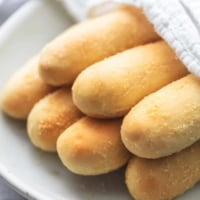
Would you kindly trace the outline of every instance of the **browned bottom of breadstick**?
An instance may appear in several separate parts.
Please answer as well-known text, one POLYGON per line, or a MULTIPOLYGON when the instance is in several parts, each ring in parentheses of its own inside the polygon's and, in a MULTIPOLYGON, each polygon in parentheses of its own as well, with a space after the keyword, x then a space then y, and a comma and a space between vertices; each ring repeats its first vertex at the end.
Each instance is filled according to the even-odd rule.
POLYGON ((53 91, 54 88, 43 81, 40 77, 38 71, 38 57, 34 57, 15 73, 10 79, 5 86, 5 87, 1 95, 1 107, 4 112, 8 115, 14 118, 19 119, 26 119, 29 113, 35 104, 38 101, 49 93, 53 91))
POLYGON ((62 132, 68 127, 75 122, 80 119, 83 115, 75 106, 72 101, 71 91, 69 87, 63 87, 41 99, 34 107, 29 115, 27 125, 28 129, 28 133, 32 143, 37 147, 43 150, 48 151, 56 151, 56 145, 57 139, 62 132))
POLYGON ((97 175, 107 173, 119 168, 125 164, 129 160, 130 154, 121 142, 120 133, 121 120, 101 120, 85 117, 78 121, 66 130, 59 138, 57 142, 57 149, 59 156, 66 167, 73 172, 78 174, 85 175, 97 175))

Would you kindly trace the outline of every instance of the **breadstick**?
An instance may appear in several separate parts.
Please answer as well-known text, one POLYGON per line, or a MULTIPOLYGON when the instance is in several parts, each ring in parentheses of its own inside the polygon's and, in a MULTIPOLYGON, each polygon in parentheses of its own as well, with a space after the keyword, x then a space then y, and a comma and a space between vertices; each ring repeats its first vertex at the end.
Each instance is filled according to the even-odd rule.
POLYGON ((43 49, 40 59, 40 73, 43 79, 48 83, 53 85, 72 84, 72 83, 80 72, 91 64, 131 47, 153 41, 158 40, 159 36, 155 32, 152 26, 144 16, 140 9, 129 7, 121 8, 102 16, 88 20, 72 27, 51 42, 43 49))
POLYGON ((18 71, 13 75, 5 86, 5 87, 1 95, 1 107, 4 112, 11 117, 19 119, 26 119, 30 111, 36 102, 38 101, 49 93, 53 91, 54 88, 51 86, 46 84, 40 77, 38 73, 38 57, 34 57, 28 62, 18 71))
POLYGON ((56 151, 56 142, 58 137, 64 130, 83 116, 81 112, 76 108, 72 101, 71 92, 70 88, 64 87, 52 93, 45 97, 36 104, 32 110, 29 116, 27 125, 28 129, 28 134, 33 144, 37 147, 45 151, 53 152, 56 151))
POLYGON ((82 175, 97 175, 107 173, 114 170, 119 168, 125 164, 129 160, 130 154, 121 142, 120 133, 121 120, 118 119, 114 120, 101 120, 85 117, 80 120, 67 129, 64 133, 62 133, 57 142, 57 150, 60 158, 64 165, 70 170, 75 173, 82 175))
POLYGON ((130 151, 140 157, 151 158, 157 158, 169 155, 179 151, 189 146, 200 139, 200 79, 195 77, 194 75, 189 75, 168 85, 156 92, 148 96, 141 101, 134 107, 130 111, 123 121, 121 133, 123 142, 130 151))
POLYGON ((197 142, 190 147, 180 152, 165 158, 157 159, 154 160, 150 159, 146 159, 135 157, 131 159, 127 167, 126 172, 126 183, 128 187, 130 194, 133 196, 135 200, 171 200, 180 195, 195 185, 200 179, 200 142, 197 142))
POLYGON ((105 60, 95 64, 83 71, 78 77, 74 83, 72 90, 73 90, 73 98, 74 102, 79 109, 86 114, 93 117, 104 118, 109 118, 123 116, 138 102, 147 95, 157 90, 167 84, 187 74, 188 72, 182 63, 177 58, 172 50, 164 41, 154 43, 145 45, 128 50, 113 56, 105 60))

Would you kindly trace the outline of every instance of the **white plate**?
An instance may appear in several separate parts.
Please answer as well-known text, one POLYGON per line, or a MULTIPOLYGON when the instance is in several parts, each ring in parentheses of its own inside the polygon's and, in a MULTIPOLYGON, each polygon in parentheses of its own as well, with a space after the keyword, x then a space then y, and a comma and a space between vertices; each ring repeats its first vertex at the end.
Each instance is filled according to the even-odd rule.
MULTIPOLYGON (((45 200, 131 200, 124 182, 124 168, 111 174, 94 177, 90 177, 78 176, 71 173, 63 167, 56 154, 48 154, 35 149, 30 143, 27 137, 25 123, 13 120, 5 116, 0 111, 0 173, 13 187, 16 190, 24 196, 30 199, 45 200)), ((42 47, 46 43, 71 24, 72 22, 59 5, 53 1, 33 1, 28 3, 9 19, 0 30, 0 91, 3 86, 3 84, 13 72, 25 62, 29 58, 36 54, 42 47)), ((178 199, 181 200, 199 200, 200 192, 200 186, 197 186, 178 199)))

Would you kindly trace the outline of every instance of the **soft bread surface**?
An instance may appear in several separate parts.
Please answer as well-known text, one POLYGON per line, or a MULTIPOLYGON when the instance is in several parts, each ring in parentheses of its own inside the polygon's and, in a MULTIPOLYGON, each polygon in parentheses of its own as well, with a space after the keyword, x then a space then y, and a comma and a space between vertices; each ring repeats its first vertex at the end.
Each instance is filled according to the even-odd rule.
POLYGON ((127 162, 130 157, 130 153, 129 153, 121 142, 120 133, 121 120, 101 120, 85 117, 80 120, 64 131, 57 141, 57 150, 60 158, 64 165, 70 170, 75 173, 82 175, 97 175, 107 173, 119 168, 127 162))
POLYGON ((56 151, 56 145, 57 139, 62 132, 68 127, 82 117, 83 115, 75 106, 72 101, 71 92, 70 88, 66 87, 63 87, 45 97, 38 102, 34 107, 29 115, 27 124, 28 130, 28 134, 32 143, 37 147, 43 150, 52 152, 56 151))
POLYGON ((157 158, 169 155, 179 151, 189 146, 200 139, 200 79, 191 74, 164 87, 158 91, 148 96, 141 101, 134 107, 131 110, 125 118, 122 125, 121 133, 123 142, 130 151, 140 157, 151 158, 157 158))
POLYGON ((155 32, 152 25, 148 21, 140 10, 130 7, 126 7, 112 12, 103 16, 88 20, 78 24, 69 29, 47 45, 42 51, 40 59, 40 73, 43 79, 48 83, 54 85, 71 84, 80 72, 87 67, 92 64, 107 57, 134 46, 156 40, 160 37, 155 32))
POLYGON ((53 87, 45 83, 40 77, 38 71, 38 57, 34 57, 29 61, 11 77, 5 86, 1 95, 1 107, 4 112, 8 115, 14 118, 21 119, 26 119, 29 113, 35 104, 38 101, 49 93, 53 91, 53 87))
POLYGON ((126 174, 126 183, 128 187, 130 193, 134 198, 136 200, 171 200, 180 195, 192 187, 200 180, 200 142, 197 142, 190 147, 180 152, 165 158, 157 159, 154 160, 150 159, 146 159, 135 157, 131 159, 127 167, 126 174))
POLYGON ((139 101, 147 95, 159 89, 165 85, 186 75, 188 72, 182 63, 177 58, 173 51, 164 41, 154 43, 145 45, 128 50, 125 51, 95 64, 91 66, 82 72, 75 81, 72 89, 74 102, 79 109, 86 114, 93 117, 104 118, 109 118, 123 116, 139 101))

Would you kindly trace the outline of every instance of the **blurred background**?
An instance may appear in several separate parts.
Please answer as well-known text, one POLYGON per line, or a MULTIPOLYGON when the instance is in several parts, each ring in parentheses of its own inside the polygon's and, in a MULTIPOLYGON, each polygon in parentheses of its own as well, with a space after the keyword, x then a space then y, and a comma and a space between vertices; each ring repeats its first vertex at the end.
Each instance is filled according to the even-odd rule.
POLYGON ((29 0, 0 0, 0 24, 1 26, 3 22, 17 9, 27 1, 29 0))

